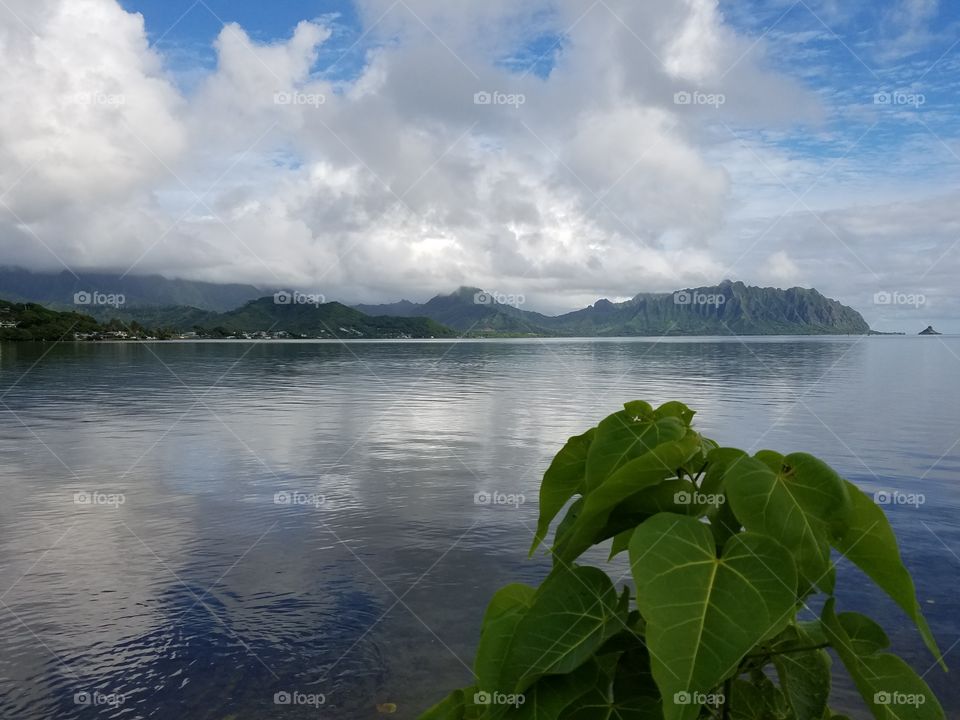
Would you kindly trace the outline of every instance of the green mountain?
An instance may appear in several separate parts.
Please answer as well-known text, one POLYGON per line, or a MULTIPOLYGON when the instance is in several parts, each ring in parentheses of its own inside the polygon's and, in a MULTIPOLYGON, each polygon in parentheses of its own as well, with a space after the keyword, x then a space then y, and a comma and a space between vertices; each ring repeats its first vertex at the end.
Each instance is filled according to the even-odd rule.
POLYGON ((748 335, 801 334, 862 334, 870 332, 869 326, 858 312, 812 289, 796 288, 787 289, 751 287, 741 282, 724 281, 720 285, 686 289, 672 293, 640 294, 630 300, 618 303, 602 300, 587 308, 552 317, 489 301, 490 296, 474 288, 462 288, 449 295, 438 296, 421 305, 404 301, 390 305, 357 306, 365 312, 402 316, 423 315, 463 332, 483 334, 494 333, 566 336, 748 335))
POLYGON ((116 309, 108 306, 84 307, 84 311, 100 321, 115 320, 125 324, 136 323, 148 328, 166 328, 182 332, 198 327, 211 327, 217 323, 221 313, 187 306, 149 307, 129 307, 125 305, 116 309))
MULTIPOLYGON (((125 296, 125 307, 162 306, 186 306, 214 311, 228 311, 248 301, 263 296, 265 292, 251 285, 235 284, 222 284, 165 278, 159 275, 130 275, 122 276, 117 274, 80 272, 78 277, 67 271, 56 273, 37 273, 18 268, 0 267, 0 296, 11 301, 40 303, 63 310, 74 309, 75 305, 74 294, 95 292, 125 296)), ((83 305, 76 309, 103 319, 113 315, 112 308, 83 305)))
POLYGON ((452 337, 458 334, 430 319, 423 317, 373 317, 337 302, 318 304, 277 304, 272 296, 254 300, 235 310, 220 314, 210 314, 201 325, 208 330, 218 327, 233 331, 254 332, 284 331, 291 334, 310 337, 363 338, 409 338, 452 337))
POLYGON ((397 303, 382 305, 357 305, 356 309, 371 315, 402 317, 423 316, 466 334, 548 335, 547 324, 553 318, 537 313, 520 310, 513 306, 495 302, 493 295, 472 287, 462 287, 448 295, 438 295, 422 305, 403 300, 397 303))

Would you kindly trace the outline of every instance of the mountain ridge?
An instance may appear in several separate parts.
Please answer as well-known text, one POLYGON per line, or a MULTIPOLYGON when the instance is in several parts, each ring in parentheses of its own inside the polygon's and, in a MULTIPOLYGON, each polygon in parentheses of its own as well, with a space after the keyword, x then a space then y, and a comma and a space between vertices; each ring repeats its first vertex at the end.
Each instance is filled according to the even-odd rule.
POLYGON ((182 332, 217 327, 234 331, 265 331, 269 326, 299 335, 330 338, 332 326, 353 328, 346 336, 386 337, 513 336, 593 337, 687 335, 862 334, 873 332, 859 312, 810 288, 781 288, 748 286, 741 281, 725 280, 717 285, 656 293, 642 292, 621 303, 602 298, 587 307, 553 316, 523 309, 523 297, 487 292, 477 287, 463 286, 448 294, 439 294, 420 304, 405 299, 394 303, 347 305, 338 302, 285 306, 255 287, 167 279, 160 275, 120 277, 102 273, 86 273, 80 281, 68 272, 45 274, 0 267, 0 297, 17 302, 35 302, 58 310, 79 311, 103 322, 114 320, 182 332), (92 290, 133 293, 114 306, 76 303, 73 294, 92 290), (195 298, 197 303, 168 301, 179 297, 195 298))
POLYGON ((629 300, 617 303, 603 298, 588 307, 554 316, 523 310, 514 305, 497 302, 496 296, 475 288, 464 286, 447 295, 438 295, 421 305, 405 300, 390 304, 354 306, 362 312, 388 316, 425 316, 464 332, 505 332, 534 335, 585 336, 607 336, 729 334, 753 335, 776 334, 863 334, 871 332, 868 324, 856 310, 823 295, 817 289, 795 287, 786 289, 750 286, 740 281, 725 280, 718 285, 687 288, 669 293, 639 293, 629 300))

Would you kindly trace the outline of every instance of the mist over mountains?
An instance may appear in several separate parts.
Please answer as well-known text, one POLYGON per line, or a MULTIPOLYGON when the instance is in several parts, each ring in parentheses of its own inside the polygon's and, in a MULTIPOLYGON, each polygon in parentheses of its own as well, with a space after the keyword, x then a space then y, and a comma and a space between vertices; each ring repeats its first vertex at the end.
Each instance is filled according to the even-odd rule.
POLYGON ((98 291, 125 296, 125 306, 186 306, 203 310, 228 311, 263 295, 267 292, 252 285, 230 283, 224 284, 168 278, 161 275, 121 275, 103 272, 84 273, 79 276, 65 270, 58 273, 38 273, 14 267, 0 267, 0 297, 9 301, 38 303, 57 308, 73 307, 75 293, 98 291))

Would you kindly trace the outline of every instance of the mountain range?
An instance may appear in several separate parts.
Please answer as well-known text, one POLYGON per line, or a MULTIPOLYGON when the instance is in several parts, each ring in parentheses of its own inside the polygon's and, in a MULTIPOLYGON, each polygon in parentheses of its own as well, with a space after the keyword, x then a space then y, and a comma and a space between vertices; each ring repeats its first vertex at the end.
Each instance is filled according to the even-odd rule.
POLYGON ((604 336, 817 334, 862 334, 870 332, 869 325, 857 311, 823 295, 814 289, 794 288, 786 289, 752 287, 727 280, 716 286, 690 288, 672 293, 644 293, 624 302, 613 302, 603 299, 586 308, 557 316, 550 316, 523 310, 477 288, 462 287, 450 295, 438 295, 422 305, 406 301, 381 305, 357 305, 357 309, 371 315, 408 317, 423 316, 465 333, 498 333, 581 337, 604 336))
POLYGON ((31 302, 61 309, 74 309, 74 294, 99 292, 123 295, 127 306, 182 306, 224 312, 265 295, 265 291, 252 285, 238 284, 224 284, 167 278, 160 275, 122 275, 99 272, 75 274, 65 270, 58 273, 33 272, 15 267, 0 267, 0 297, 13 302, 31 302))
POLYGON ((526 336, 590 337, 684 335, 862 334, 872 332, 863 317, 855 310, 810 288, 783 289, 754 287, 728 280, 717 285, 683 289, 672 293, 642 293, 621 303, 603 299, 586 308, 555 316, 522 309, 521 297, 505 297, 473 287, 462 287, 449 294, 438 295, 423 304, 404 300, 390 304, 346 306, 338 302, 281 302, 255 286, 215 284, 147 276, 84 275, 80 281, 70 273, 45 274, 3 267, 0 271, 0 297, 17 302, 35 302, 54 309, 78 311, 104 322, 112 320, 176 332, 197 331, 219 336, 240 332, 281 331, 305 337, 393 337, 526 336), (123 305, 74 305, 75 292, 107 291, 125 295, 123 305))

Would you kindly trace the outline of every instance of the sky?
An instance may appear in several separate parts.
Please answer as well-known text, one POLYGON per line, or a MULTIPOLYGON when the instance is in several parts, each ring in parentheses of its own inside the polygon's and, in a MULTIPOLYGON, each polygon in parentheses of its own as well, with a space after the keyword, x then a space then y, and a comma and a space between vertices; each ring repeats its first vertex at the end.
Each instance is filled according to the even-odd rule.
POLYGON ((728 278, 756 285, 813 287, 858 309, 875 329, 913 333, 927 325, 960 333, 960 6, 943 0, 767 0, 524 0, 283 0, 0 0, 0 264, 81 274, 93 270, 294 288, 349 302, 420 301, 465 284, 525 298, 526 308, 555 313, 647 292, 711 285, 728 278))

